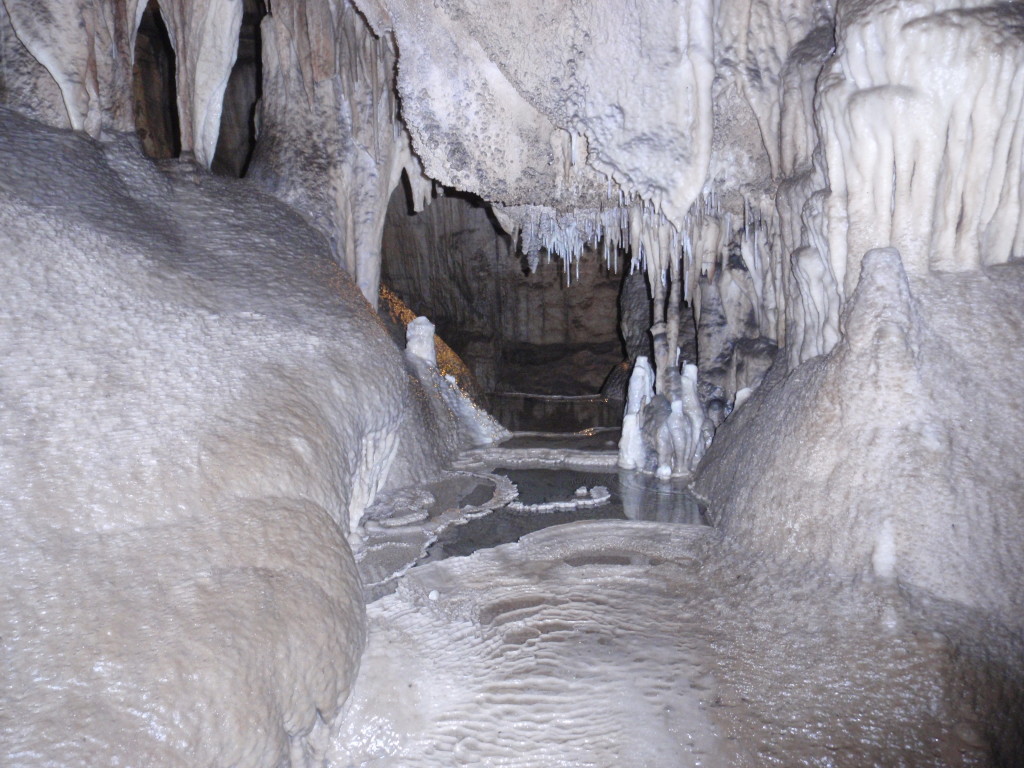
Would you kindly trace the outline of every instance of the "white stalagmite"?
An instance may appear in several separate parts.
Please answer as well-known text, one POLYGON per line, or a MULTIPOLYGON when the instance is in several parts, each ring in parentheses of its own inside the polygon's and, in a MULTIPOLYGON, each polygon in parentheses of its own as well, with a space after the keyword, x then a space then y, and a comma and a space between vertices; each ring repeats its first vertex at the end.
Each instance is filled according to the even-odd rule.
MULTIPOLYGON (((498 442, 510 437, 510 433, 478 404, 461 388, 453 375, 443 373, 438 369, 437 350, 437 338, 434 333, 435 327, 428 318, 420 316, 410 321, 406 327, 406 355, 425 390, 438 393, 438 403, 444 403, 465 444, 473 446, 480 446, 498 442)), ((439 413, 439 419, 444 419, 447 414, 439 413)))
POLYGON ((659 478, 690 475, 696 468, 710 440, 714 428, 698 395, 698 368, 692 364, 684 364, 681 370, 670 368, 665 388, 655 401, 655 375, 646 356, 639 356, 636 361, 629 382, 627 400, 618 450, 618 466, 624 469, 655 472, 659 478))
POLYGON ((1014 383, 1024 378, 1024 357, 1019 353, 1024 317, 1020 297, 1024 284, 1024 270, 1019 262, 977 270, 909 276, 896 249, 878 249, 864 255, 860 280, 844 316, 845 336, 830 353, 804 364, 786 377, 778 370, 719 431, 699 474, 697 489, 713 501, 712 510, 726 537, 767 560, 784 560, 790 568, 819 563, 846 577, 886 579, 985 612, 1020 630, 1022 587, 1015 575, 1024 559, 1024 519, 1020 514, 1022 473, 1019 446, 1024 414, 1016 404, 1014 383))
POLYGON ((641 431, 642 426, 641 417, 644 408, 654 396, 654 375, 646 356, 639 356, 636 361, 629 382, 627 400, 619 445, 619 466, 625 469, 644 469, 645 453, 641 431))
POLYGON ((414 319, 406 327, 407 353, 414 355, 428 364, 436 367, 437 363, 434 336, 435 327, 428 318, 420 316, 414 319))
POLYGON ((709 422, 697 392, 698 374, 697 365, 684 364, 681 371, 673 369, 669 372, 667 389, 664 396, 669 398, 669 412, 660 416, 656 411, 645 414, 645 419, 654 423, 646 428, 655 435, 653 448, 656 452, 656 473, 659 478, 666 479, 673 476, 686 476, 692 474, 701 459, 713 433, 713 427, 709 422))

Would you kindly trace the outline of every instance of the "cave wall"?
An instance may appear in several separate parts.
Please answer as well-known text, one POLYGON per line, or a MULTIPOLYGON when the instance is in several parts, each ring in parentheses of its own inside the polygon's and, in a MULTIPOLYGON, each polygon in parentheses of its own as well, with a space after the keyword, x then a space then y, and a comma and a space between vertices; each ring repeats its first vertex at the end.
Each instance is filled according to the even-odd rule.
POLYGON ((289 0, 274 4, 272 13, 264 18, 261 29, 263 52, 262 97, 259 111, 260 135, 248 173, 261 185, 302 212, 319 229, 327 235, 336 259, 354 278, 369 302, 376 306, 380 268, 380 243, 387 204, 404 171, 412 182, 418 201, 431 189, 409 149, 407 135, 397 115, 398 104, 393 82, 395 47, 389 37, 375 37, 351 3, 328 4, 311 0, 289 0))
MULTIPOLYGON (((68 5, 57 0, 30 1, 8 0, 3 1, 17 40, 44 66, 59 87, 68 126, 95 137, 133 129, 132 66, 137 30, 147 4, 138 0, 68 5)), ((214 154, 220 123, 223 95, 237 51, 238 32, 243 10, 241 0, 217 0, 207 3, 194 3, 189 0, 163 0, 158 6, 175 51, 177 108, 180 130, 181 151, 208 168, 214 154)), ((31 84, 10 78, 6 86, 13 91, 25 91, 31 84)))

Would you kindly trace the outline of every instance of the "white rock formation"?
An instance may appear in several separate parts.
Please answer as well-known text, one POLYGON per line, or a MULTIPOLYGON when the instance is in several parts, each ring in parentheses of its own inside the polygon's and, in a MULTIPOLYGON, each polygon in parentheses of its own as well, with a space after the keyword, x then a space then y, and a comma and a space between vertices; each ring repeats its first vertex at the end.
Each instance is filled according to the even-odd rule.
POLYGON ((917 4, 866 3, 849 7, 838 19, 837 52, 824 70, 819 89, 823 147, 831 193, 825 210, 830 260, 837 280, 848 296, 857 282, 861 257, 868 249, 890 245, 899 249, 908 272, 967 270, 1004 262, 1024 251, 1024 220, 1021 207, 1024 146, 1019 124, 1024 104, 1024 11, 1018 3, 985 4, 940 1, 917 4), (927 51, 940 52, 938 56, 921 55, 927 51))
POLYGON ((618 464, 620 468, 654 472, 660 478, 690 475, 699 463, 714 431, 697 392, 698 370, 694 364, 683 364, 681 373, 673 373, 655 401, 655 376, 646 357, 641 355, 636 361, 630 379, 619 447, 618 464))
POLYGON ((347 533, 379 490, 427 478, 451 455, 454 436, 430 414, 429 397, 404 370, 401 354, 377 326, 354 285, 330 260, 324 239, 291 211, 251 186, 157 169, 126 141, 102 148, 87 137, 49 129, 2 111, 0 117, 0 252, 6 273, 0 287, 0 436, 0 517, 5 532, 0 547, 0 643, 5 672, 0 687, 0 760, 6 765, 280 765, 299 760, 311 728, 323 729, 346 696, 363 644, 363 605, 347 533))
POLYGON ((608 260, 620 244, 631 248, 637 264, 646 264, 656 300, 664 298, 659 277, 681 253, 684 223, 706 180, 712 141, 713 5, 709 2, 606 3, 581 9, 569 3, 528 2, 435 4, 427 14, 420 3, 403 0, 362 0, 356 3, 378 34, 393 33, 399 53, 397 88, 402 100, 402 115, 427 176, 490 201, 500 222, 533 258, 542 247, 570 261, 582 254, 585 245, 602 246, 608 260))
POLYGON ((890 580, 1000 617, 1002 621, 1020 627, 1024 592, 1016 575, 1024 558, 1024 519, 1020 515, 1024 477, 1019 459, 1024 416, 1015 401, 1014 383, 1024 377, 1024 357, 1018 353, 1024 319, 1020 299, 1024 274, 1020 264, 1001 265, 974 272, 936 273, 908 280, 897 250, 871 250, 862 261, 861 278, 844 319, 846 335, 830 354, 803 365, 787 378, 776 376, 751 396, 734 418, 726 422, 702 466, 697 489, 713 501, 712 509, 725 535, 769 561, 783 559, 791 566, 823 565, 848 577, 890 580))
MULTIPOLYGON (((592 3, 458 0, 274 0, 263 23, 263 99, 253 177, 326 235, 328 245, 248 186, 244 194, 187 170, 160 172, 118 148, 104 154, 81 136, 42 133, 12 118, 0 134, 0 233, 9 264, 3 284, 2 514, 9 525, 0 562, 9 592, 0 633, 14 664, 0 712, 7 752, 21 762, 283 765, 321 713, 330 715, 350 683, 362 627, 345 534, 379 490, 437 463, 451 446, 452 413, 415 384, 341 273, 313 256, 329 249, 371 303, 376 301, 385 203, 405 172, 418 208, 429 199, 433 180, 481 195, 532 259, 543 249, 570 259, 601 243, 609 258, 626 245, 648 274, 655 334, 654 394, 633 398, 623 463, 669 474, 688 472, 717 422, 711 402, 742 405, 717 433, 698 480, 720 525, 724 548, 800 582, 812 570, 916 601, 924 614, 940 603, 982 616, 967 633, 1004 638, 976 654, 1013 683, 1021 644, 1021 410, 1013 398, 1021 379, 1021 258, 1024 254, 1024 5, 963 0, 716 0, 592 3), (681 315, 696 314, 699 376, 679 356, 681 315), (756 389, 775 350, 782 350, 764 385, 756 389)), ((38 119, 109 140, 131 126, 131 56, 143 3, 1 0, 2 101, 38 119)), ((239 0, 160 2, 174 49, 182 151, 209 165, 241 14, 239 0)), ((962 754, 945 741, 927 761, 957 762, 962 754)), ((1019 730, 988 756, 1016 756, 1019 730)))
POLYGON ((425 390, 429 392, 436 392, 438 396, 434 402, 435 409, 439 409, 438 419, 452 418, 462 438, 463 445, 480 446, 503 441, 512 435, 462 389, 453 375, 442 373, 438 367, 434 326, 427 317, 417 317, 406 325, 407 342, 406 354, 412 369, 416 374, 425 390), (443 404, 447 412, 438 408, 443 404))
POLYGON ((581 195, 597 203, 608 198, 607 180, 632 197, 647 201, 673 221, 680 221, 703 185, 710 147, 710 83, 713 76, 710 4, 612 2, 582 9, 567 3, 525 2, 484 3, 458 1, 437 4, 426 14, 420 4, 406 0, 361 0, 358 5, 379 35, 392 29, 402 59, 397 84, 415 148, 431 178, 506 205, 527 204, 579 208, 581 195))
POLYGON ((654 375, 646 356, 639 356, 636 360, 629 382, 626 406, 619 445, 618 465, 625 469, 644 469, 646 457, 642 434, 642 416, 644 409, 654 395, 654 375))
MULTIPOLYGON (((140 0, 71 4, 57 0, 2 0, 16 36, 33 57, 44 66, 59 87, 69 126, 97 137, 113 131, 132 130, 131 84, 135 37, 146 3, 140 0)), ((216 147, 224 92, 236 54, 242 11, 242 0, 214 0, 202 3, 191 0, 163 0, 159 6, 176 54, 177 105, 181 135, 182 152, 192 155, 199 164, 209 167, 216 147)))
MULTIPOLYGON (((330 6, 318 0, 284 0, 275 3, 262 28, 263 64, 260 121, 263 138, 251 170, 271 192, 302 210, 329 238, 336 259, 354 276, 368 301, 376 304, 381 232, 388 199, 405 169, 420 202, 430 193, 431 183, 422 177, 398 116, 393 78, 394 54, 387 39, 375 39, 350 2, 330 6)), ((4 0, 0 26, 5 61, 5 88, 16 94, 13 101, 49 124, 84 131, 96 137, 134 128, 132 113, 132 69, 136 32, 147 3, 136 0, 77 4, 4 0), (38 72, 24 60, 26 52, 44 67, 59 88, 60 104, 38 72)), ((224 93, 235 58, 242 12, 242 0, 162 0, 158 6, 175 53, 177 108, 182 154, 209 168, 216 148, 224 93)))
POLYGON ((397 116, 398 104, 394 86, 395 54, 390 38, 374 36, 350 2, 331 4, 318 0, 284 0, 275 4, 262 23, 263 57, 263 94, 259 111, 262 138, 253 157, 251 175, 273 193, 302 211, 329 239, 336 259, 354 278, 368 301, 376 307, 380 273, 380 243, 388 201, 404 170, 414 190, 417 210, 428 201, 432 183, 422 177, 417 160, 410 153, 407 133, 397 116))
MULTIPOLYGON (((607 5, 584 13, 569 4, 445 2, 424 10, 403 0, 364 0, 330 6, 314 0, 276 2, 264 22, 262 137, 251 169, 266 187, 301 209, 331 240, 335 255, 375 304, 383 211, 404 169, 420 206, 429 198, 430 178, 483 196, 529 253, 543 247, 572 259, 603 238, 606 252, 625 244, 649 270, 658 321, 673 323, 680 301, 721 304, 731 331, 702 352, 701 370, 714 379, 712 362, 742 335, 787 345, 791 365, 830 350, 839 339, 839 318, 867 248, 898 246, 910 269, 961 269, 1005 261, 1021 249, 1021 143, 1014 127, 1021 106, 1019 5, 951 2, 829 3, 738 0, 607 5), (984 84, 971 99, 960 98, 971 82, 984 84), (919 52, 942 49, 940 62, 919 52)), ((61 91, 67 124, 93 133, 129 128, 131 51, 142 6, 137 1, 76 7, 70 15, 48 5, 4 0, 5 60, 18 63, 5 73, 14 101, 57 123, 47 88, 23 58, 25 49, 46 67, 61 91)), ((241 11, 237 0, 208 4, 166 0, 161 7, 176 53, 182 150, 209 164, 241 11)), ((728 398, 751 381, 719 381, 728 398)))
POLYGON ((416 318, 407 325, 406 330, 407 343, 406 350, 408 354, 414 355, 429 365, 436 367, 437 362, 434 338, 435 327, 428 318, 420 316, 416 318))

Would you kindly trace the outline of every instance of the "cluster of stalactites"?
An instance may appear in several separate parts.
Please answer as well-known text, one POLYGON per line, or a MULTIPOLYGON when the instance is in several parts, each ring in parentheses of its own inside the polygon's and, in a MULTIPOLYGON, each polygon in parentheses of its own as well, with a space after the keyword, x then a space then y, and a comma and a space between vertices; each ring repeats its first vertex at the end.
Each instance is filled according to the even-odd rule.
POLYGON ((840 13, 836 53, 819 82, 821 138, 831 192, 825 210, 830 262, 845 297, 853 293, 862 255, 872 248, 892 246, 900 250, 908 273, 967 270, 1006 261, 1024 252, 1024 135, 1020 129, 1024 108, 1024 10, 1018 2, 983 5, 934 1, 874 7, 870 14, 840 13))
MULTIPOLYGON (((701 307, 701 280, 727 282, 731 266, 747 275, 735 290, 746 293, 744 305, 751 307, 762 335, 774 339, 782 337, 783 323, 780 261, 772 256, 779 247, 778 218, 770 199, 738 196, 732 205, 723 205, 719 194, 709 189, 696 200, 678 227, 652 205, 619 192, 617 204, 598 210, 574 210, 564 214, 543 206, 494 207, 499 220, 518 241, 534 267, 542 254, 561 259, 569 283, 584 252, 601 252, 607 268, 618 270, 620 252, 630 253, 630 270, 643 269, 647 274, 654 303, 654 322, 678 327, 679 313, 693 311, 699 322, 701 307)), ((660 369, 666 367, 666 360, 655 362, 660 369)))
POLYGON ((669 268, 671 261, 682 254, 680 231, 663 213, 645 200, 635 198, 620 190, 615 201, 609 187, 610 206, 597 209, 577 209, 561 212, 549 207, 536 205, 508 206, 494 205, 494 211, 500 223, 519 242, 520 248, 531 260, 534 265, 542 252, 563 261, 564 272, 571 277, 573 265, 588 251, 600 251, 608 268, 618 270, 621 251, 632 253, 632 269, 645 268, 652 273, 662 272, 669 268))
POLYGON ((585 252, 601 251, 608 267, 617 269, 619 253, 627 250, 631 255, 630 270, 643 269, 647 275, 652 301, 653 360, 636 363, 620 456, 621 466, 669 475, 685 475, 693 470, 713 436, 714 425, 698 395, 698 372, 694 360, 682 359, 680 332, 687 312, 694 312, 699 323, 702 293, 713 282, 728 315, 735 307, 738 317, 725 319, 742 334, 752 315, 759 335, 774 340, 782 338, 785 321, 781 261, 773 256, 779 247, 778 217, 769 197, 731 195, 727 203, 711 188, 700 195, 677 227, 652 205, 620 193, 616 204, 603 209, 560 213, 542 206, 497 207, 496 212, 504 226, 519 237, 522 249, 535 264, 542 253, 562 259, 568 281, 585 252))
POLYGON ((782 94, 781 142, 783 158, 778 200, 783 246, 780 253, 786 288, 786 340, 791 366, 832 349, 841 337, 843 310, 857 283, 862 256, 873 248, 898 247, 909 275, 968 270, 1008 261, 1024 253, 1024 134, 1020 129, 1024 106, 1024 12, 1020 3, 992 3, 957 0, 923 0, 912 3, 839 3, 834 27, 825 36, 816 31, 789 53, 782 94))

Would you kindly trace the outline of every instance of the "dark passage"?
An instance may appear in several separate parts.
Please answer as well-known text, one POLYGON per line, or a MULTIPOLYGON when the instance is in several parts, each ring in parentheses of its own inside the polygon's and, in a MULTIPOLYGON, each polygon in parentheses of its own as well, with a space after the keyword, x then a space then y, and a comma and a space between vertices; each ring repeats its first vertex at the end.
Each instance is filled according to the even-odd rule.
POLYGON ((133 73, 133 93, 135 124, 144 152, 150 157, 157 159, 177 158, 181 153, 180 130, 176 84, 176 57, 157 0, 150 0, 142 16, 136 39, 133 73))

